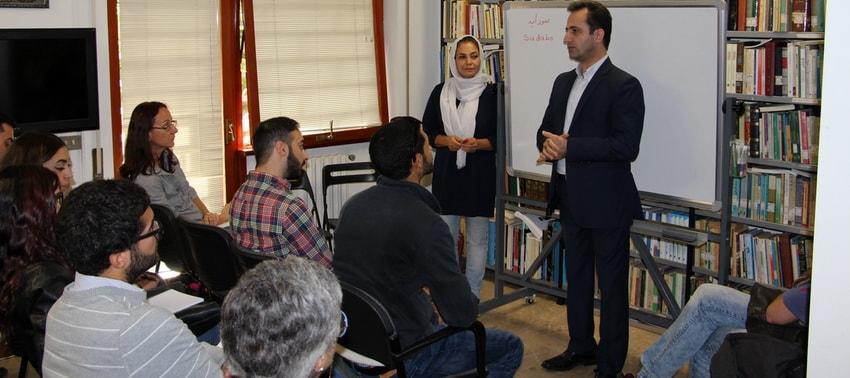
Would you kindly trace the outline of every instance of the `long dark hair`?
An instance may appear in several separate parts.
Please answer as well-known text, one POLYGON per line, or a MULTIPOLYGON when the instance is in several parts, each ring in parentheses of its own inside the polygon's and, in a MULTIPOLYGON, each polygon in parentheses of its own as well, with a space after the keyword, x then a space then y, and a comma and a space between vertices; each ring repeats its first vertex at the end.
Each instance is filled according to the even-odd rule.
POLYGON ((66 146, 64 142, 58 137, 50 133, 36 132, 28 132, 23 134, 15 140, 0 163, 0 168, 2 168, 19 165, 35 165, 40 166, 53 157, 59 149, 66 146))
POLYGON ((54 195, 59 186, 58 178, 53 172, 40 166, 23 165, 7 167, 0 172, 0 256, 3 285, 0 289, 0 322, 5 330, 8 325, 8 317, 13 308, 12 300, 20 288, 23 271, 30 265, 41 262, 55 262, 70 268, 57 242, 55 228, 57 217, 56 201, 54 195))
MULTIPOLYGON (((124 148, 124 162, 119 169, 120 176, 131 181, 141 174, 148 175, 153 174, 157 161, 152 155, 149 138, 149 133, 154 125, 154 120, 160 109, 167 108, 164 103, 155 101, 142 102, 133 109, 129 123, 127 137, 124 148)), ((166 149, 160 157, 161 161, 160 168, 172 174, 177 161, 171 149, 166 149)))

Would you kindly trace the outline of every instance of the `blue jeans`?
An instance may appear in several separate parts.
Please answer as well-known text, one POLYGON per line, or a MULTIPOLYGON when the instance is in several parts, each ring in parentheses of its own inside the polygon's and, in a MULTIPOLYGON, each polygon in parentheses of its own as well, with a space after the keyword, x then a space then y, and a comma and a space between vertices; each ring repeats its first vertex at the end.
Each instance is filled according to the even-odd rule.
POLYGON ((208 330, 201 335, 197 336, 197 340, 200 342, 205 342, 212 345, 217 345, 221 342, 220 333, 220 324, 216 324, 214 327, 208 330))
MULTIPOLYGON (((471 370, 476 367, 476 360, 474 336, 472 332, 460 332, 427 347, 404 363, 408 377, 441 377, 471 370)), ((513 377, 523 359, 523 345, 521 340, 512 333, 493 329, 486 329, 486 360, 489 377, 513 377)), ((436 329, 441 329, 443 325, 436 329)))
MULTIPOLYGON (((465 217, 466 221, 465 249, 466 253, 466 277, 472 292, 476 297, 480 297, 481 282, 484 276, 488 245, 489 221, 487 217, 465 217)), ((440 215, 448 225, 456 246, 458 238, 460 216, 454 215, 440 215)))
POLYGON ((641 357, 642 368, 637 377, 672 377, 683 364, 690 361, 689 372, 690 377, 709 377, 711 359, 717 351, 728 333, 744 329, 745 325, 749 295, 728 287, 711 284, 702 284, 696 291, 673 324, 667 329, 658 341, 647 349, 641 357))

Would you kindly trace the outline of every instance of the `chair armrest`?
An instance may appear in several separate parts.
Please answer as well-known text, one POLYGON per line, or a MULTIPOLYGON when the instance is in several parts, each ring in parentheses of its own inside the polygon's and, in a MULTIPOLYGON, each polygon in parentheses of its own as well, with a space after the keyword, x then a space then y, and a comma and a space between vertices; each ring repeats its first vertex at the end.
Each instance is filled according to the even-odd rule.
POLYGON ((466 327, 458 327, 450 326, 442 329, 414 343, 398 354, 399 358, 403 359, 412 355, 424 348, 436 342, 460 332, 471 331, 474 335, 476 347, 476 356, 478 376, 486 376, 486 357, 485 353, 486 343, 486 332, 482 323, 476 320, 470 325, 466 327))

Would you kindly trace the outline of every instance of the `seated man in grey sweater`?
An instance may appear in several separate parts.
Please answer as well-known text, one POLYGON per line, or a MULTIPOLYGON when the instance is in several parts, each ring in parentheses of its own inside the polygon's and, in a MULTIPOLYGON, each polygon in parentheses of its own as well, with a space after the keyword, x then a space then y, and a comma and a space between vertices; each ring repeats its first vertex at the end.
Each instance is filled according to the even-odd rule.
POLYGON ((74 377, 93 376, 115 377, 164 376, 220 377, 223 354, 220 349, 205 343, 199 343, 184 323, 165 310, 148 304, 144 291, 130 283, 139 275, 155 264, 158 258, 156 252, 160 229, 149 206, 149 198, 142 188, 128 181, 91 181, 72 191, 61 207, 57 229, 58 240, 76 272, 75 280, 65 288, 64 292, 48 313, 44 351, 43 372, 45 377, 60 376, 74 377))

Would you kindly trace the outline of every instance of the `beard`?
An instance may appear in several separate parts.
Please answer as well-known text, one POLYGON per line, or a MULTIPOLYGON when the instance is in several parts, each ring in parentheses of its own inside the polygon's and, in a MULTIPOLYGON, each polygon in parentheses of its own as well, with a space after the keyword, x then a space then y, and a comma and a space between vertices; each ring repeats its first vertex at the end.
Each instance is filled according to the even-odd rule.
POLYGON ((422 166, 423 171, 422 175, 424 176, 429 174, 433 172, 433 162, 423 158, 424 162, 423 163, 423 168, 422 166))
POLYGON ((286 170, 286 179, 291 181, 292 180, 299 180, 302 175, 302 169, 303 163, 298 161, 291 151, 287 157, 286 170))
POLYGON ((138 277, 156 264, 159 260, 158 252, 148 255, 143 253, 138 249, 138 245, 134 245, 130 248, 131 256, 131 263, 126 272, 128 282, 132 283, 135 282, 138 277))

